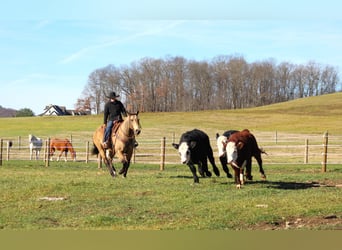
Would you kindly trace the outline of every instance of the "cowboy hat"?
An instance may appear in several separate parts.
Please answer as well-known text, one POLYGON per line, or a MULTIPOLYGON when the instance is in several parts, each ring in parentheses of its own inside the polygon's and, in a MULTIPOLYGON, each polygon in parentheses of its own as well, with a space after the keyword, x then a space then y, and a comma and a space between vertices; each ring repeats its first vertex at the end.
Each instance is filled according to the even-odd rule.
POLYGON ((117 96, 115 92, 112 92, 108 95, 110 96, 106 96, 107 98, 114 99, 121 96, 118 95, 117 96))

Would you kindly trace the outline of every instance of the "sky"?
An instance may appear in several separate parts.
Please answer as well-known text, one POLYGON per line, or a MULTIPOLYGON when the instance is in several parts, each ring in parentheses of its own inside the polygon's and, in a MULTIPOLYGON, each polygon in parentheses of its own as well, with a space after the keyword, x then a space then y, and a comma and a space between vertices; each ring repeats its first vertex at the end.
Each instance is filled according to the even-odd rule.
POLYGON ((342 2, 332 0, 318 1, 242 0, 237 1, 223 0, 188 0, 158 1, 154 0, 136 1, 132 0, 120 1, 99 0, 95 1, 77 0, 71 2, 62 0, 54 2, 34 0, 24 1, 11 0, 1 4, 0 15, 0 101, 1 107, 17 109, 29 108, 37 115, 43 112, 46 105, 53 104, 64 106, 68 109, 73 109, 78 98, 82 97, 82 92, 87 84, 89 75, 95 70, 112 64, 118 67, 129 65, 145 57, 158 58, 181 56, 190 60, 210 60, 219 55, 242 55, 249 63, 273 58, 276 63, 287 62, 298 64, 305 64, 310 61, 325 65, 331 65, 338 69, 342 81, 342 18, 340 12, 342 8, 342 2))

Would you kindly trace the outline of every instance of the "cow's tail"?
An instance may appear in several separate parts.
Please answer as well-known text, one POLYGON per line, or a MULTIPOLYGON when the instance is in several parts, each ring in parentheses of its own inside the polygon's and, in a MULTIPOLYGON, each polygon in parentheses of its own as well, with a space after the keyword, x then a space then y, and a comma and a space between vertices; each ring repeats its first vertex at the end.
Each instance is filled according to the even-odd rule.
POLYGON ((99 153, 99 151, 95 144, 93 144, 93 149, 92 147, 91 154, 94 155, 98 155, 99 153))
POLYGON ((263 149, 264 148, 259 148, 260 152, 260 153, 268 155, 263 149))

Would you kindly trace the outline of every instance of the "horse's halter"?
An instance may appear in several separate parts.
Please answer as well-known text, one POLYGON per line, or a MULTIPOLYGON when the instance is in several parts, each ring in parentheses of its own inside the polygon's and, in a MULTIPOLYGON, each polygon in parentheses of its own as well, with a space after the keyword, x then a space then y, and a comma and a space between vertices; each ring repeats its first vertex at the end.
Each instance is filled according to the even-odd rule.
MULTIPOLYGON (((128 114, 127 118, 125 119, 128 119, 128 125, 125 125, 129 127, 129 135, 125 134, 125 130, 124 132, 121 125, 119 128, 120 131, 121 129, 121 132, 129 139, 131 139, 136 138, 134 137, 140 133, 140 127, 137 134, 135 133, 133 125, 132 126, 131 116, 135 116, 135 119, 138 119, 137 114, 128 114), (132 132, 132 136, 131 134, 132 132)), ((139 124, 138 120, 137 123, 138 124, 139 124)))

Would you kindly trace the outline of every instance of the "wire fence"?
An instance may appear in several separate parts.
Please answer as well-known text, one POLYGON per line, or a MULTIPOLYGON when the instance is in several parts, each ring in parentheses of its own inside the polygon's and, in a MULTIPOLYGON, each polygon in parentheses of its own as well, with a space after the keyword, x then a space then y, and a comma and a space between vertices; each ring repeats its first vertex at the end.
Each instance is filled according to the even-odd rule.
MULTIPOLYGON (((259 145, 267 154, 262 156, 264 164, 342 164, 342 135, 302 135, 271 132, 269 133, 260 133, 255 135, 259 145)), ((137 138, 139 145, 135 150, 131 163, 158 164, 162 168, 168 164, 180 164, 180 162, 177 150, 173 148, 172 143, 178 142, 178 138, 174 134, 169 137, 141 138, 137 138)), ((29 146, 29 141, 19 137, 5 138, 1 138, 0 159, 0 165, 3 161, 18 160, 30 160, 31 156, 29 146)), ((94 162, 98 161, 98 157, 90 154, 93 145, 92 141, 86 140, 83 136, 71 135, 70 139, 77 154, 76 162, 94 162)), ((45 145, 49 138, 44 138, 43 146, 40 152, 38 160, 45 161, 48 150, 45 145)), ((210 140, 217 163, 219 162, 215 138, 210 140)), ((53 159, 55 160, 59 152, 55 152, 53 159)), ((35 153, 33 152, 32 160, 36 160, 35 153)), ((71 162, 71 157, 68 153, 67 160, 71 162)))

